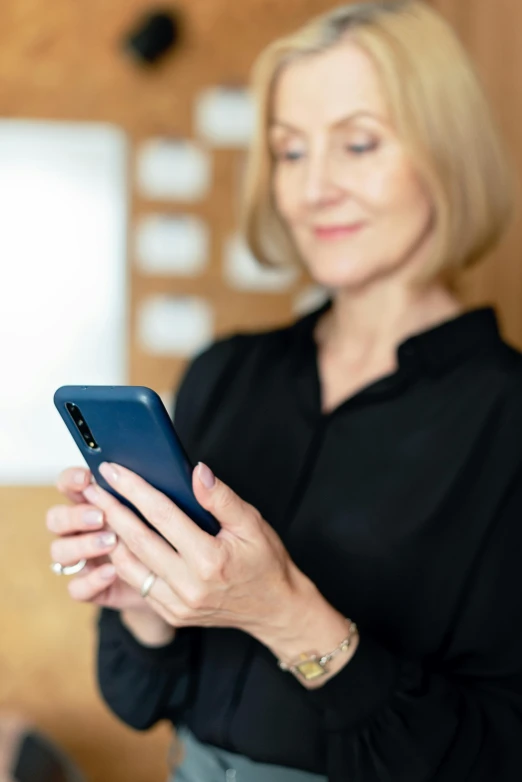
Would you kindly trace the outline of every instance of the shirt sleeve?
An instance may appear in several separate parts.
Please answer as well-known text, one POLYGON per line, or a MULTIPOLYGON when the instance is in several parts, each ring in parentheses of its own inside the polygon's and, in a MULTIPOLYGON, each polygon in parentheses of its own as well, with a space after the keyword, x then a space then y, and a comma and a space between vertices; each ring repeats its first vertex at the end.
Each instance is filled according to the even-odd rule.
POLYGON ((321 688, 304 692, 306 696, 320 711, 327 737, 328 782, 355 780, 370 782, 514 782, 522 780, 522 429, 518 424, 510 434, 511 445, 501 453, 491 453, 488 458, 496 461, 495 469, 505 473, 504 490, 498 500, 464 592, 455 610, 443 649, 430 660, 403 659, 361 629, 360 643, 351 661, 321 688))
POLYGON ((98 650, 98 685, 102 696, 109 707, 126 724, 138 730, 146 730, 163 718, 168 718, 175 724, 181 716, 190 691, 193 662, 196 656, 197 632, 195 628, 185 628, 178 630, 172 643, 159 647, 147 647, 142 645, 122 623, 119 612, 102 608, 98 624, 99 635, 98 650))
MULTIPOLYGON (((138 730, 148 729, 162 719, 168 719, 175 723, 180 720, 190 701, 192 689, 196 682, 198 673, 199 628, 181 628, 171 643, 162 647, 147 647, 139 643, 121 621, 120 612, 103 608, 100 613, 98 623, 97 677, 100 693, 109 707, 122 721, 138 730)), ((190 455, 195 457, 197 449, 197 430, 207 409, 213 406, 224 376, 237 354, 238 336, 218 341, 197 357, 189 366, 178 389, 174 419, 175 427, 190 455)))

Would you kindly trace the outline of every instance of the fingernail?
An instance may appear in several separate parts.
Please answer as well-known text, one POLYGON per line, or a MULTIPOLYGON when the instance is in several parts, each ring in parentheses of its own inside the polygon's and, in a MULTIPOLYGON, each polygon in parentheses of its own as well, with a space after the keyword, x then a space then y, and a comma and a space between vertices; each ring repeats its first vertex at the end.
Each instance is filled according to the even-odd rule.
POLYGON ((104 462, 99 466, 99 470, 103 477, 110 481, 117 481, 120 476, 118 469, 111 463, 104 462))
POLYGON ((106 548, 112 546, 116 543, 116 536, 113 532, 108 532, 100 535, 96 538, 96 543, 99 548, 106 548))
POLYGON ((86 525, 93 526, 101 526, 103 523, 103 514, 100 510, 94 509, 88 509, 83 515, 83 520, 86 525))
POLYGON ((99 568, 99 574, 102 579, 110 580, 116 574, 116 570, 113 564, 107 563, 109 564, 105 564, 99 568))
POLYGON ((215 484, 215 477, 213 473, 208 466, 201 462, 198 462, 198 475, 199 479, 208 490, 212 489, 215 484))
POLYGON ((83 496, 90 502, 95 503, 100 497, 99 493, 98 488, 95 484, 91 484, 85 488, 83 492, 83 496))
POLYGON ((75 484, 82 485, 85 483, 85 479, 86 475, 84 471, 76 471, 73 475, 72 477, 75 484))

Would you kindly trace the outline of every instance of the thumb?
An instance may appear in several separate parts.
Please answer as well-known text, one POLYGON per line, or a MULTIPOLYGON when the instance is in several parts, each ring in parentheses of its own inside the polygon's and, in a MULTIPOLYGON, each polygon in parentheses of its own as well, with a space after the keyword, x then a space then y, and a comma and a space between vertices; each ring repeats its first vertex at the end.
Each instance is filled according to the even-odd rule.
POLYGON ((244 501, 227 485, 215 477, 209 467, 200 461, 193 472, 193 488, 197 501, 216 518, 221 526, 237 533, 251 524, 257 513, 253 507, 244 501))

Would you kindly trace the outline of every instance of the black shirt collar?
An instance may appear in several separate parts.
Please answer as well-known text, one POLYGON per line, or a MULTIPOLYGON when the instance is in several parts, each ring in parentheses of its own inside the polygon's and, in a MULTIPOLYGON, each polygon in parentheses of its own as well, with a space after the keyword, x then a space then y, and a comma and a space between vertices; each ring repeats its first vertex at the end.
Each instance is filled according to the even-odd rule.
POLYGON ((492 347, 497 349, 502 341, 495 312, 491 307, 484 307, 466 312, 440 324, 410 337, 400 344, 398 348, 399 365, 401 361, 417 358, 427 370, 437 373, 470 357, 487 353, 492 347))
MULTIPOLYGON (((468 311, 438 325, 407 338, 398 346, 397 353, 400 366, 416 364, 430 372, 438 373, 474 355, 479 355, 499 347, 502 342, 497 319, 494 309, 490 307, 483 307, 468 311)), ((318 320, 333 304, 329 299, 325 304, 299 321, 296 326, 309 345, 313 344, 313 331, 318 320)))

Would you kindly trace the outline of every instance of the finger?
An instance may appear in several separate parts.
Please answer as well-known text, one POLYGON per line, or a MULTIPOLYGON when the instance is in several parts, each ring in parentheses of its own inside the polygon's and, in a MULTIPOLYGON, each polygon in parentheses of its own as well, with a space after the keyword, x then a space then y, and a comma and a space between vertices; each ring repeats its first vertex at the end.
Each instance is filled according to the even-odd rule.
POLYGON ((56 539, 51 545, 51 558, 53 562, 57 562, 64 566, 73 564, 83 559, 95 559, 109 553, 116 547, 117 539, 114 532, 105 530, 99 533, 94 533, 74 536, 56 539))
POLYGON ((83 489, 92 482, 92 475, 90 471, 85 468, 79 467, 73 468, 69 468, 61 472, 57 480, 57 486, 58 490, 74 503, 83 502, 83 489))
POLYGON ((57 535, 68 535, 80 532, 103 528, 104 520, 103 512, 99 509, 85 503, 82 496, 83 504, 79 505, 71 506, 60 505, 51 507, 46 514, 46 523, 48 530, 57 535))
POLYGON ((178 552, 155 532, 149 528, 130 510, 109 493, 94 483, 85 490, 85 494, 89 501, 103 511, 108 524, 130 551, 151 571, 159 575, 168 582, 177 582, 186 572, 186 566, 178 552))
MULTIPOLYGON (((146 580, 153 572, 129 549, 125 543, 120 541, 118 546, 111 556, 111 561, 115 567, 119 577, 136 591, 141 594, 142 588, 146 580)), ((154 572, 155 582, 159 581, 159 577, 154 572)), ((152 586, 147 593, 150 597, 152 594, 152 586)), ((156 586, 155 592, 157 597, 158 586, 156 586)))
POLYGON ((193 472, 193 487, 195 496, 199 503, 215 517, 224 529, 228 529, 237 536, 247 540, 251 539, 252 524, 261 518, 259 512, 251 505, 243 500, 227 485, 215 477, 213 473, 208 466, 200 462, 193 472))
POLYGON ((180 553, 186 560, 196 563, 200 557, 208 558, 217 547, 215 538, 204 531, 185 514, 180 508, 161 492, 157 490, 139 476, 122 466, 104 463, 100 467, 100 472, 113 488, 132 503, 142 514, 180 553))
MULTIPOLYGON (((159 615, 169 623, 179 626, 193 619, 193 612, 181 595, 174 588, 155 572, 147 568, 127 547, 124 543, 120 542, 117 548, 111 556, 111 560, 115 567, 119 578, 133 588, 137 593, 141 594, 147 580, 153 575, 154 579, 144 598, 159 615)), ((188 580, 188 573, 185 573, 185 580, 188 580)))
POLYGON ((68 590, 71 597, 75 600, 82 602, 88 602, 92 601, 111 586, 117 578, 116 570, 112 563, 106 563, 98 567, 92 568, 86 567, 81 576, 75 577, 68 582, 68 590))

